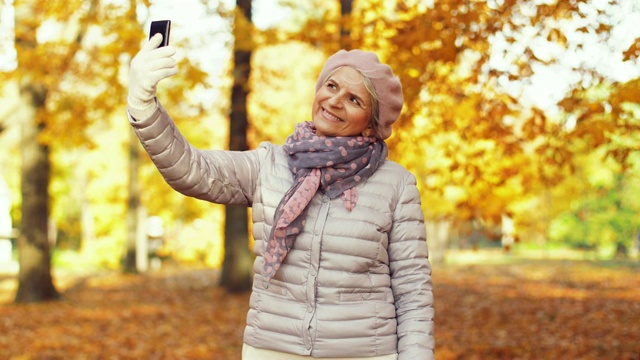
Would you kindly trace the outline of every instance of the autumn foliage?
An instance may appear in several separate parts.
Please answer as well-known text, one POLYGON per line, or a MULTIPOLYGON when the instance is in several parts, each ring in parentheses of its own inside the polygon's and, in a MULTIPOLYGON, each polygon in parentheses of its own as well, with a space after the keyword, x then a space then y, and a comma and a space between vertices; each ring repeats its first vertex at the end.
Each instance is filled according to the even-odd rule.
MULTIPOLYGON (((433 269, 436 316, 436 359, 603 359, 640 360, 640 281, 637 263, 595 263, 580 261, 536 261, 507 264, 449 265, 433 269)), ((55 302, 25 305, 5 304, 0 307, 0 352, 3 359, 235 359, 240 359, 242 336, 249 297, 248 293, 232 295, 215 286, 217 271, 208 269, 184 269, 174 268, 139 276, 108 273, 85 278, 62 274, 57 277, 60 288, 64 289, 63 299, 55 302)), ((0 298, 6 302, 11 279, 0 278, 0 298)))
MULTIPOLYGON (((180 74, 159 86, 159 97, 187 138, 198 148, 225 148, 233 67, 224 63, 219 74, 206 73, 194 56, 201 44, 221 43, 216 51, 231 54, 234 47, 253 51, 250 80, 238 86, 248 90, 249 142, 254 148, 261 141, 282 142, 297 122, 307 120, 316 77, 326 57, 341 46, 341 25, 349 28, 349 45, 373 51, 392 67, 403 83, 406 106, 389 140, 390 156, 416 174, 428 226, 446 228, 441 237, 429 235, 432 259, 443 258, 448 247, 470 245, 469 223, 491 232, 508 212, 517 225, 519 241, 546 245, 554 242, 576 247, 631 248, 640 227, 640 83, 638 77, 640 38, 618 43, 626 13, 640 13, 637 0, 571 1, 490 0, 388 1, 281 0, 294 14, 283 26, 260 31, 249 21, 238 21, 215 34, 200 31, 201 38, 188 36, 189 23, 174 21, 172 42, 181 51, 180 74), (568 71, 566 91, 544 110, 523 95, 550 69, 556 71, 546 82, 568 71), (604 59, 618 59, 617 66, 597 67, 587 53, 604 45, 604 59), (607 70, 626 66, 626 78, 615 78, 607 70), (353 5, 351 14, 342 14, 339 3, 353 5)), ((152 1, 109 2, 25 0, 14 2, 16 10, 15 45, 19 67, 1 76, 0 169, 12 191, 11 215, 15 226, 22 220, 39 219, 38 237, 33 248, 42 252, 40 269, 49 274, 49 235, 56 235, 55 250, 76 251, 94 267, 118 269, 127 237, 145 226, 125 219, 138 211, 132 203, 165 221, 168 257, 219 267, 223 254, 222 207, 188 199, 172 191, 145 157, 129 168, 139 144, 132 141, 125 113, 127 65, 144 40, 152 1), (46 182, 21 170, 27 149, 41 150, 41 163, 31 166, 46 182), (139 176, 139 187, 127 187, 132 175, 139 176), (33 131, 31 139, 20 133, 26 123, 33 131), (29 198, 41 212, 28 210, 29 198)), ((510 266, 436 269, 438 358, 593 358, 638 359, 638 295, 634 269, 545 263, 510 266)), ((78 357, 133 358, 233 358, 238 354, 248 295, 229 296, 216 288, 214 270, 197 272, 166 272, 140 276, 109 275, 64 283, 64 276, 55 279, 65 297, 57 303, 0 307, 0 357, 34 359, 78 357)), ((200 1, 210 20, 231 24, 234 12, 213 1, 200 1)), ((220 53, 210 52, 203 63, 220 61, 220 53)), ((544 85, 544 94, 553 93, 554 85, 544 85)), ((24 221, 23 236, 34 227, 24 221)), ((35 259, 23 248, 23 258, 35 259)))
MULTIPOLYGON (((506 210, 513 214, 518 226, 536 236, 548 237, 547 225, 562 212, 573 211, 568 205, 601 185, 585 183, 580 158, 599 150, 606 159, 593 158, 594 167, 617 166, 616 176, 633 177, 628 182, 637 182, 640 144, 637 100, 640 86, 634 78, 616 79, 593 65, 586 51, 597 44, 608 45, 609 59, 618 59, 619 66, 638 67, 637 39, 619 40, 620 24, 628 23, 625 13, 638 13, 637 1, 494 1, 440 0, 431 5, 423 1, 353 0, 351 15, 341 14, 339 1, 310 0, 305 2, 280 0, 291 9, 292 17, 270 29, 256 29, 248 20, 231 27, 234 11, 212 1, 200 2, 210 22, 228 23, 212 33, 201 31, 191 37, 192 25, 175 18, 171 41, 181 52, 180 74, 159 86, 159 96, 187 137, 198 148, 223 148, 227 138, 230 80, 233 72, 229 55, 222 56, 226 62, 218 73, 207 73, 201 65, 220 61, 221 53, 230 54, 234 47, 252 47, 251 79, 244 85, 249 91, 250 142, 253 147, 265 139, 281 143, 297 122, 307 120, 315 79, 325 58, 340 46, 341 25, 350 29, 350 46, 374 51, 393 67, 403 84, 406 106, 389 140, 390 156, 416 174, 428 221, 450 220, 453 228, 470 219, 496 226, 506 210), (526 100, 525 90, 536 83, 537 73, 549 68, 575 75, 564 84, 568 91, 549 112, 526 100), (214 42, 220 47, 207 52, 207 59, 198 61, 196 51, 214 42), (529 216, 534 209, 546 209, 543 219, 529 216), (566 65, 566 58, 582 54, 582 58, 566 65), (213 87, 219 92, 215 95, 200 93, 213 87)), ((104 262, 117 263, 127 230, 122 219, 126 214, 130 130, 125 117, 127 64, 140 46, 152 16, 150 4, 161 8, 160 2, 140 1, 119 2, 30 0, 15 2, 17 25, 15 32, 18 68, 3 74, 3 100, 18 96, 15 92, 31 90, 42 103, 34 105, 34 118, 10 109, 0 120, 3 173, 15 194, 11 212, 15 225, 21 220, 17 125, 27 118, 41 126, 36 138, 50 149, 51 186, 40 186, 36 199, 51 198, 51 218, 61 245, 80 250, 111 255, 104 262), (43 31, 52 25, 56 31, 43 31), (37 38, 39 32, 50 37, 37 38)), ((198 218, 218 219, 221 211, 171 192, 144 156, 138 172, 143 190, 135 194, 150 214, 162 217, 177 234, 198 218)), ((630 243, 630 237, 613 241, 630 243)), ((637 212, 637 203, 626 206, 637 212)))
POLYGON ((229 359, 237 358, 241 347, 244 319, 248 304, 248 295, 230 295, 215 286, 216 273, 210 269, 197 271, 167 272, 145 276, 110 274, 89 278, 71 280, 62 300, 55 302, 19 306, 7 305, 0 307, 0 350, 0 357, 4 359, 229 359))

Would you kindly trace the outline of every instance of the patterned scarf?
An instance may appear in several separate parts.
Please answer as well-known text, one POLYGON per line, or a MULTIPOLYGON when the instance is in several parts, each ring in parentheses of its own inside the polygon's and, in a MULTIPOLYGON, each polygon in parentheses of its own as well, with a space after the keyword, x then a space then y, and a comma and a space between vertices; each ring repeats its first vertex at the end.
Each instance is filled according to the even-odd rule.
POLYGON ((293 245, 295 239, 304 227, 307 207, 316 192, 320 190, 333 199, 340 196, 347 210, 351 211, 357 203, 358 195, 355 186, 369 178, 386 159, 388 150, 385 142, 374 137, 355 136, 351 137, 336 137, 316 136, 312 122, 304 122, 296 125, 294 133, 288 137, 282 149, 289 155, 288 164, 294 176, 294 185, 286 192, 275 211, 274 222, 264 255, 264 275, 268 281, 275 275, 293 245))

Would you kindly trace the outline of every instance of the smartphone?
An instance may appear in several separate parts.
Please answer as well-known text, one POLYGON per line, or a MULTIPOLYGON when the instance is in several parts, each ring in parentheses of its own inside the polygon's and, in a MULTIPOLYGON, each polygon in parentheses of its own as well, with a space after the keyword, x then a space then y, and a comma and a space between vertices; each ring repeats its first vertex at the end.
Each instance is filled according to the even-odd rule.
POLYGON ((156 21, 152 21, 150 26, 149 39, 158 33, 161 33, 163 37, 162 43, 158 47, 168 46, 169 42, 169 38, 171 25, 171 20, 160 20, 156 21))

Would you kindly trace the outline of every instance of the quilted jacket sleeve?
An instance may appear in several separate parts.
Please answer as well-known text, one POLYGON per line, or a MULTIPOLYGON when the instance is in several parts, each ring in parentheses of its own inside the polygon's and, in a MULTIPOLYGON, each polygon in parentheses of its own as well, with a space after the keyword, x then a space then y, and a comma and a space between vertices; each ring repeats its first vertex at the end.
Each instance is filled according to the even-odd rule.
POLYGON ((251 206, 259 167, 258 150, 240 152, 216 150, 212 151, 198 150, 189 143, 180 132, 165 109, 160 104, 158 109, 149 119, 139 120, 134 119, 129 115, 130 122, 142 145, 165 180, 172 188, 185 195, 220 204, 251 206))
POLYGON ((389 236, 389 249, 391 278, 396 307, 396 315, 398 323, 398 341, 399 360, 420 359, 425 360, 434 359, 434 316, 431 272, 426 241, 426 232, 419 194, 414 176, 409 173, 405 180, 393 218, 394 223, 389 236))

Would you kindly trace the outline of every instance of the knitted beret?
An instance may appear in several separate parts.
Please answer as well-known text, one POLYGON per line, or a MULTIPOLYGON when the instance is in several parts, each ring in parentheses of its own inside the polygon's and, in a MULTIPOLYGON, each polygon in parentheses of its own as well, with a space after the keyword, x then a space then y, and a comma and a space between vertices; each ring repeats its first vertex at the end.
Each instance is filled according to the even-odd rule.
POLYGON ((316 88, 316 93, 324 83, 328 75, 334 70, 343 66, 350 66, 359 70, 371 79, 378 98, 379 108, 378 132, 383 140, 388 138, 392 132, 391 126, 398 118, 401 112, 403 105, 403 96, 401 83, 393 73, 390 66, 381 63, 378 57, 374 53, 360 50, 353 50, 349 51, 341 50, 328 58, 317 81, 316 88))

